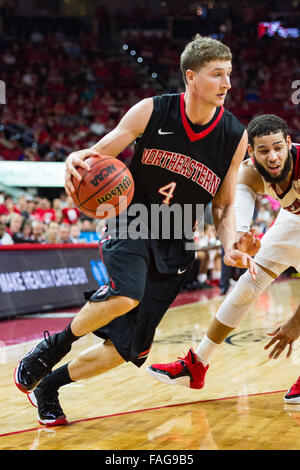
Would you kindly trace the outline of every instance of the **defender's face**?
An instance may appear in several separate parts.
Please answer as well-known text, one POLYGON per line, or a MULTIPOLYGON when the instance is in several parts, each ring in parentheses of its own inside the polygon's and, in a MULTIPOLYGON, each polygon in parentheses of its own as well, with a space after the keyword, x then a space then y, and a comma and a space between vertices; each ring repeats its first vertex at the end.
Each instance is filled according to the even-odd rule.
POLYGON ((225 98, 228 91, 231 87, 230 78, 232 67, 231 61, 223 60, 214 60, 209 62, 195 72, 189 69, 186 73, 187 85, 193 91, 195 98, 201 102, 209 104, 213 106, 223 106, 225 98))
POLYGON ((282 182, 286 179, 292 167, 293 162, 290 151, 292 146, 290 136, 285 139, 281 131, 277 133, 254 138, 254 149, 249 144, 248 149, 249 156, 254 157, 256 167, 258 170, 267 181, 271 183, 282 182))

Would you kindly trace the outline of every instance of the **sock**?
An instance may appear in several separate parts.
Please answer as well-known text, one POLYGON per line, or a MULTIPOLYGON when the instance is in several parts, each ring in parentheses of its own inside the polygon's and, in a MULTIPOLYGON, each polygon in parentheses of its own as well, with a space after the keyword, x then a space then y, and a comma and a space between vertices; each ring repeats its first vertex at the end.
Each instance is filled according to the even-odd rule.
POLYGON ((50 386, 56 389, 57 389, 64 385, 74 382, 70 377, 68 369, 68 363, 64 365, 53 371, 49 374, 48 374, 43 378, 39 384, 39 386, 50 386))
POLYGON ((208 365, 209 361, 211 355, 219 345, 210 340, 206 335, 205 335, 198 346, 195 352, 199 360, 204 366, 205 367, 208 365))
POLYGON ((64 330, 59 333, 57 333, 57 341, 59 345, 68 347, 69 346, 74 342, 80 338, 74 335, 71 330, 71 327, 72 321, 64 330))

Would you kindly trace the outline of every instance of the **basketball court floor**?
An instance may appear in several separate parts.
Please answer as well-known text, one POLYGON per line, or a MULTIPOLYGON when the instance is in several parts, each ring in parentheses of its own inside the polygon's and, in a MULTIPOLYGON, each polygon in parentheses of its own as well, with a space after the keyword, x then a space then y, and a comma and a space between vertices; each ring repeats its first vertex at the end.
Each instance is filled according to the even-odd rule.
MULTIPOLYGON (((218 289, 180 294, 160 324, 147 362, 139 369, 128 363, 101 376, 68 385, 60 389, 60 401, 69 421, 66 426, 48 428, 38 424, 36 410, 14 384, 13 373, 18 360, 42 338, 45 328, 53 333, 62 329, 75 314, 75 310, 22 317, 0 322, 0 450, 233 450, 300 450, 300 405, 284 405, 283 396, 300 374, 300 342, 295 343, 292 357, 288 360, 283 354, 276 360, 269 360, 263 346, 268 342, 267 333, 273 330, 275 326, 287 320, 300 301, 300 279, 288 279, 275 283, 262 294, 246 319, 214 354, 207 375, 205 389, 193 390, 184 387, 161 384, 145 373, 147 365, 157 362, 168 362, 183 356, 191 346, 196 347, 223 299, 218 294, 218 289)), ((95 344, 99 340, 92 334, 78 340, 69 354, 61 364, 70 360, 82 350, 95 344)))

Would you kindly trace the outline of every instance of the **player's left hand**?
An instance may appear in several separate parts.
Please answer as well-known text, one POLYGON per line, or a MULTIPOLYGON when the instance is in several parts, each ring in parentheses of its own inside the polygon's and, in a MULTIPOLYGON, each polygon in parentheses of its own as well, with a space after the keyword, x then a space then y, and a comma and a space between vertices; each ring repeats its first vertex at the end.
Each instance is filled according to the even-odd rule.
POLYGON ((256 264, 255 263, 251 256, 237 249, 232 249, 225 253, 224 257, 223 258, 225 264, 229 266, 241 268, 248 269, 253 279, 255 279, 257 272, 256 264))
POLYGON ((299 322, 292 318, 291 319, 279 326, 273 331, 267 334, 270 336, 272 336, 272 338, 269 342, 264 348, 266 350, 273 345, 275 345, 268 356, 270 360, 272 358, 277 359, 287 346, 289 347, 286 356, 288 359, 292 352, 293 343, 300 335, 300 326, 299 322))
POLYGON ((253 256, 258 252, 261 246, 261 242, 259 238, 255 236, 256 234, 256 230, 252 228, 249 232, 246 232, 240 235, 239 239, 236 244, 237 249, 248 254, 248 255, 253 256))

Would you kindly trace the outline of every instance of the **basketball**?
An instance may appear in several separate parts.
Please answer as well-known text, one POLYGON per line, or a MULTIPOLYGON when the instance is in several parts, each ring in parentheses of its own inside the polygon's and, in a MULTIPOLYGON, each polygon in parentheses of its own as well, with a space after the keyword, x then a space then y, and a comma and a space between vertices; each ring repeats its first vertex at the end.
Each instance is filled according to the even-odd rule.
POLYGON ((133 198, 134 190, 134 181, 131 173, 127 166, 121 161, 116 158, 109 156, 102 155, 100 156, 91 156, 86 161, 92 170, 87 171, 79 167, 77 169, 83 179, 79 182, 73 176, 72 181, 75 188, 75 193, 73 193, 73 200, 80 211, 91 218, 102 219, 114 217, 124 211, 128 206, 133 198))

